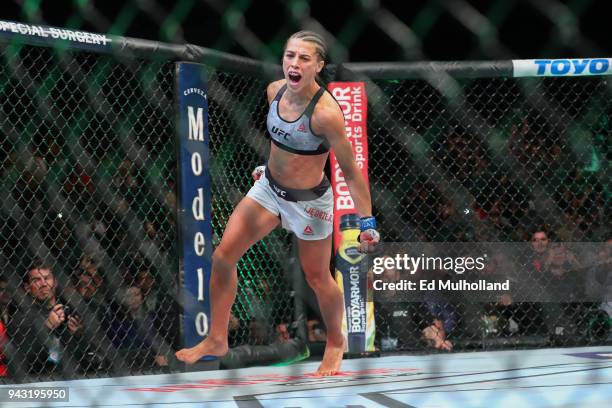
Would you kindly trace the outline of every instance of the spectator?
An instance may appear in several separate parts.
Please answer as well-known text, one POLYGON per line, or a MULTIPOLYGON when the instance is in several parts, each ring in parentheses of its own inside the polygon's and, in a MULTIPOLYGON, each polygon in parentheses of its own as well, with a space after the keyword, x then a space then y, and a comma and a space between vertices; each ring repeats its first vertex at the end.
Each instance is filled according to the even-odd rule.
POLYGON ((105 360, 104 357, 108 350, 108 343, 102 342, 99 339, 105 335, 105 327, 107 323, 105 320, 108 307, 107 301, 104 295, 105 289, 103 286, 103 281, 96 282, 92 275, 79 268, 73 277, 73 287, 69 299, 70 303, 75 306, 77 313, 83 316, 82 323, 88 329, 83 333, 82 344, 81 348, 86 351, 85 355, 81 363, 82 368, 86 371, 96 370, 110 365, 109 360, 105 360))
POLYGON ((316 319, 309 319, 307 322, 308 337, 308 341, 312 343, 313 342, 326 342, 326 333, 325 328, 323 324, 320 320, 316 319))
POLYGON ((228 340, 230 348, 236 347, 244 344, 245 340, 248 336, 249 329, 246 321, 239 318, 232 312, 230 315, 229 324, 228 323, 229 328, 228 333, 229 333, 228 340))
POLYGON ((588 298, 596 301, 601 302, 599 306, 602 310, 606 311, 612 319, 612 239, 608 239, 600 248, 591 267, 588 272, 588 298))
POLYGON ((543 270, 548 282, 553 282, 551 289, 557 292, 558 299, 569 300, 579 300, 582 296, 582 282, 585 280, 579 278, 577 274, 581 267, 580 263, 574 254, 568 249, 566 245, 556 243, 550 246, 544 259, 543 270))
POLYGON ((91 283, 91 287, 85 288, 89 291, 81 293, 81 295, 90 297, 86 300, 92 300, 98 303, 102 301, 100 298, 107 295, 104 290, 101 290, 103 286, 103 279, 104 279, 96 261, 92 255, 84 254, 79 261, 79 267, 80 271, 79 276, 82 280, 86 280, 91 283), (88 276, 91 279, 87 279, 88 276))
POLYGON ((13 184, 14 186, 12 192, 13 197, 24 212, 24 215, 28 218, 32 218, 44 198, 44 191, 42 184, 48 171, 48 167, 43 159, 38 153, 32 152, 27 152, 16 157, 15 165, 15 170, 18 170, 16 179, 13 184))
POLYGON ((0 275, 0 377, 9 377, 8 360, 4 351, 8 342, 7 329, 6 329, 10 320, 14 314, 15 306, 12 300, 8 286, 8 281, 4 276, 0 275))
POLYGON ((0 276, 0 320, 6 327, 15 309, 15 306, 12 300, 8 286, 8 281, 5 276, 0 276))
POLYGON ((145 220, 143 224, 143 228, 146 235, 149 239, 153 241, 156 240, 158 233, 154 223, 148 220, 145 220))
POLYGON ((140 175, 136 166, 132 162, 132 161, 126 158, 120 164, 117 168, 115 175, 113 177, 113 182, 119 189, 124 194, 136 189, 140 185, 139 180, 140 175))
POLYGON ((98 202, 97 207, 91 214, 89 225, 92 234, 105 250, 109 257, 114 258, 123 256, 122 248, 129 245, 127 238, 127 231, 126 227, 121 221, 119 213, 110 208, 103 202, 98 202))
POLYGON ((144 265, 143 261, 135 276, 135 283, 141 290, 144 300, 144 307, 146 311, 155 314, 156 328, 157 332, 164 338, 172 341, 179 340, 176 336, 178 329, 177 325, 179 312, 179 306, 172 295, 174 292, 171 287, 167 287, 168 290, 162 293, 158 289, 157 279, 152 269, 144 265))
POLYGON ((596 340, 606 340, 610 333, 612 328, 612 239, 608 239, 599 249, 594 262, 588 272, 588 290, 587 299, 595 301, 590 315, 589 328, 590 337, 596 340))
POLYGON ((77 251, 78 247, 73 229, 63 213, 50 210, 45 215, 42 228, 47 232, 43 235, 45 243, 50 250, 53 258, 57 260, 60 265, 69 266, 71 269, 78 261, 79 252, 77 251))
POLYGON ((95 194, 95 187, 91 177, 81 165, 77 163, 72 168, 63 185, 63 190, 67 196, 75 205, 80 211, 84 211, 87 205, 88 205, 93 201, 95 194))
MULTIPOLYGON (((173 178, 175 173, 169 172, 165 175, 166 185, 164 197, 164 203, 174 214, 177 207, 177 200, 175 192, 176 190, 175 183, 173 178)), ((174 167, 169 166, 168 169, 173 169, 174 167)), ((176 163, 173 163, 173 166, 176 166, 176 163)))
POLYGON ((451 351, 453 347, 453 345, 450 341, 446 339, 446 333, 443 322, 439 319, 435 318, 430 325, 425 327, 422 331, 423 339, 430 347, 440 350, 451 351))
POLYGON ((533 297, 540 302, 528 302, 523 305, 527 312, 523 317, 523 322, 524 326, 529 328, 531 332, 540 334, 543 326, 546 326, 545 316, 541 311, 543 302, 548 301, 542 282, 543 269, 547 251, 550 243, 548 228, 541 226, 535 229, 530 235, 529 239, 530 243, 525 252, 521 254, 522 256, 521 262, 524 269, 520 272, 527 278, 530 278, 533 284, 531 288, 537 288, 538 293, 533 297))
POLYGON ((147 312, 157 312, 159 304, 159 294, 156 285, 156 280, 150 269, 145 266, 141 266, 136 273, 135 280, 136 286, 139 287, 144 298, 144 307, 147 312))
POLYGON ((607 227, 609 217, 606 217, 605 210, 605 189, 594 176, 588 176, 588 172, 578 169, 573 169, 566 173, 564 179, 560 181, 560 185, 556 186, 555 197, 560 208, 564 211, 563 215, 564 219, 560 230, 567 241, 580 241, 586 239, 603 238, 601 237, 592 237, 600 227, 604 225, 607 227))
POLYGON ((465 296, 463 312, 463 327, 466 333, 476 339, 484 335, 500 335, 509 336, 516 335, 523 327, 519 323, 523 321, 525 313, 529 312, 528 308, 516 300, 526 296, 526 292, 532 286, 529 281, 529 277, 519 274, 521 267, 516 263, 512 253, 512 247, 505 246, 499 251, 495 250, 501 247, 487 248, 488 256, 483 270, 473 274, 475 280, 483 279, 492 282, 502 282, 509 279, 509 291, 498 293, 491 292, 487 294, 494 297, 483 302, 474 302, 470 296, 465 296))
POLYGON ((4 353, 4 349, 8 342, 8 337, 6 331, 6 327, 4 323, 0 319, 0 378, 8 377, 9 375, 8 366, 8 362, 4 353))
POLYGON ((4 353, 4 348, 8 342, 8 338, 6 330, 6 327, 12 314, 10 308, 12 304, 10 295, 8 289, 8 281, 4 276, 0 276, 0 377, 8 377, 8 364, 7 359, 4 353))
POLYGON ((244 289, 246 310, 249 316, 249 338, 248 343, 251 345, 266 345, 270 344, 274 341, 275 331, 275 312, 273 302, 271 287, 264 277, 260 279, 254 279, 247 284, 244 289))
POLYGON ((77 367, 76 362, 80 361, 83 353, 79 341, 83 331, 80 317, 66 301, 56 295, 57 282, 50 266, 43 263, 36 263, 28 268, 23 280, 26 297, 9 322, 8 331, 14 345, 23 356, 22 361, 26 372, 33 374, 46 374, 55 372, 60 368, 73 372, 77 367))
POLYGON ((538 287, 542 288, 541 302, 539 307, 544 329, 553 343, 565 342, 577 336, 577 324, 582 312, 582 306, 579 302, 583 297, 584 292, 582 284, 583 280, 579 275, 581 267, 575 255, 564 245, 552 242, 544 228, 540 228, 533 233, 531 241, 531 247, 533 251, 531 255, 531 271, 539 282, 538 287))
POLYGON ((249 332, 248 345, 270 345, 273 341, 273 335, 271 326, 264 321, 259 319, 253 319, 249 321, 249 332))
POLYGON ((289 324, 285 323, 282 323, 276 326, 277 337, 276 335, 276 342, 281 343, 285 343, 291 340, 291 335, 289 329, 289 324))
POLYGON ((169 238, 167 232, 173 230, 173 222, 166 219, 167 209, 155 203, 151 206, 153 207, 150 213, 154 213, 164 220, 163 222, 147 220, 143 221, 143 230, 148 239, 155 243, 163 251, 167 251, 172 247, 173 243, 169 238))
POLYGON ((79 270, 75 278, 75 290, 85 301, 90 302, 93 298, 97 291, 98 287, 92 277, 88 274, 79 270))
POLYGON ((98 286, 92 277, 88 273, 84 272, 80 272, 76 277, 75 287, 76 291, 85 301, 89 303, 93 301, 94 297, 98 290, 98 286))
POLYGON ((457 327, 458 314, 455 305, 439 296, 435 296, 425 301, 425 306, 428 313, 421 313, 425 316, 429 316, 426 321, 428 325, 420 330, 423 335, 423 339, 432 347, 443 350, 450 351, 454 345, 446 337, 457 327))
MULTIPOLYGON (((401 297, 401 291, 391 290, 385 290, 375 294, 375 310, 377 310, 376 341, 380 341, 380 346, 383 350, 404 349, 413 348, 421 340, 429 347, 448 351, 452 349, 453 345, 446 337, 447 331, 444 326, 442 313, 437 309, 445 304, 429 299, 429 302, 401 297), (432 311, 441 315, 432 314, 432 311)), ((389 283, 397 282, 404 279, 418 282, 417 271, 414 275, 404 276, 395 268, 388 268, 380 275, 383 281, 389 283)), ((451 330, 455 325, 448 324, 451 330)))
POLYGON ((139 169, 137 164, 126 158, 121 163, 118 167, 113 177, 113 182, 123 198, 119 203, 121 213, 124 212, 129 208, 144 218, 151 207, 145 203, 150 204, 151 198, 147 196, 146 188, 143 177, 139 169))
POLYGON ((531 253, 529 257, 528 262, 530 263, 531 269, 540 274, 542 271, 545 255, 549 246, 550 241, 547 233, 544 228, 540 228, 533 232, 531 239, 531 253))
POLYGON ((76 274, 73 278, 74 289, 74 293, 71 299, 75 299, 75 304, 78 303, 83 304, 77 309, 87 308, 88 311, 91 318, 95 318, 98 322, 105 317, 106 310, 108 307, 108 303, 106 298, 103 293, 105 289, 103 286, 103 281, 97 282, 90 274, 78 269, 76 274))
POLYGON ((168 359, 161 351, 161 344, 159 336, 155 328, 157 324, 155 311, 147 311, 144 306, 144 300, 142 292, 139 286, 133 285, 124 290, 120 304, 115 303, 109 312, 113 315, 109 317, 110 326, 107 334, 113 345, 124 357, 126 362, 130 362, 138 368, 150 368, 154 366, 168 366, 168 359))
POLYGON ((278 282, 270 281, 263 276, 258 277, 246 282, 244 286, 244 305, 249 329, 248 344, 253 345, 269 345, 279 341, 278 335, 283 335, 285 328, 287 331, 285 334, 291 337, 288 324, 291 320, 287 313, 291 308, 285 303, 286 299, 284 295, 280 296, 274 296, 278 293, 283 293, 284 288, 278 282))

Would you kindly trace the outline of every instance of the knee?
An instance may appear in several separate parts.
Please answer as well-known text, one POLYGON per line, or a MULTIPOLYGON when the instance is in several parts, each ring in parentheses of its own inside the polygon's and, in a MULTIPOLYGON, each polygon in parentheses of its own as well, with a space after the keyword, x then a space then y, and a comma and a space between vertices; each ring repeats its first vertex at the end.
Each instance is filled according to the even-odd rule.
POLYGON ((323 271, 315 271, 317 272, 309 271, 305 271, 305 277, 308 284, 316 293, 320 289, 334 283, 328 270, 323 271))
POLYGON ((229 270, 233 270, 237 263, 237 261, 234 261, 226 252, 219 248, 218 248, 213 252, 212 259, 212 264, 215 270, 221 270, 225 271, 229 270))

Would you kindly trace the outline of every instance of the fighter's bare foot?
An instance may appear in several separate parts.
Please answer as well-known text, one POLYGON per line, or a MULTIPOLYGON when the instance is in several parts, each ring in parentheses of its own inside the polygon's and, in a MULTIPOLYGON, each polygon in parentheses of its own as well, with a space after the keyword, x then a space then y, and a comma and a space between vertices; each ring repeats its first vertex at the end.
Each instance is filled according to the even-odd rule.
POLYGON ((193 347, 182 349, 176 352, 175 355, 177 359, 188 364, 193 364, 205 356, 215 356, 220 357, 224 355, 228 352, 228 345, 227 341, 217 340, 209 337, 193 347))
POLYGON ((317 376, 331 376, 336 375, 339 373, 344 351, 345 347, 344 340, 338 344, 330 343, 328 338, 323 358, 321 363, 315 374, 317 376))

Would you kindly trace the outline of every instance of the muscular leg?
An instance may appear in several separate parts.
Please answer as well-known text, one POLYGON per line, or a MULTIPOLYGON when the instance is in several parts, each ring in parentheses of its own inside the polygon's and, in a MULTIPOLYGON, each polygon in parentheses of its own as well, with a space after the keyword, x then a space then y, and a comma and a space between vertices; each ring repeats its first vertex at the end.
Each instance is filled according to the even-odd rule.
POLYGON ((305 274, 306 280, 316 294, 319 305, 327 330, 327 342, 322 362, 317 371, 316 375, 334 375, 339 372, 345 345, 341 329, 344 304, 342 294, 330 272, 329 266, 331 254, 331 236, 323 240, 312 241, 298 240, 300 261, 305 274))
POLYGON ((236 264, 245 252, 255 243, 264 237, 278 225, 279 221, 278 217, 265 209, 249 197, 245 197, 236 207, 229 220, 220 243, 212 256, 212 270, 210 282, 211 304, 211 322, 210 331, 207 338, 194 347, 180 350, 176 354, 177 359, 192 364, 206 355, 222 356, 228 352, 228 327, 231 308, 235 299, 237 288, 237 279, 236 264))

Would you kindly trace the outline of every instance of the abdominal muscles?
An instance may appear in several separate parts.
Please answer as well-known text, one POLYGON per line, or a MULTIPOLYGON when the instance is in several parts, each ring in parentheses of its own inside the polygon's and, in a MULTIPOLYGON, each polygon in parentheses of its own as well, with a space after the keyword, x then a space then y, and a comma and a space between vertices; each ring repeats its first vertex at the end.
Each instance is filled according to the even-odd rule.
POLYGON ((268 168, 274 180, 283 186, 290 188, 301 189, 308 189, 316 186, 322 181, 324 168, 327 159, 328 153, 316 155, 301 155, 292 153, 281 149, 273 144, 271 144, 271 150, 268 162, 268 168))

